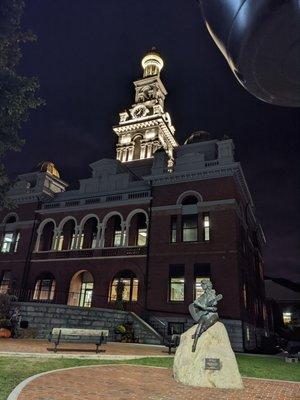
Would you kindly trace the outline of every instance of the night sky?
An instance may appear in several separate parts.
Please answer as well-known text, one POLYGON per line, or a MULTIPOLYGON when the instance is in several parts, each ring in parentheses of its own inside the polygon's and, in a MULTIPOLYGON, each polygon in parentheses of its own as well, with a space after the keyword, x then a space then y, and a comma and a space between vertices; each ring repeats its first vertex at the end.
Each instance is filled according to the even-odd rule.
POLYGON ((142 76, 140 64, 141 57, 153 46, 157 47, 165 61, 162 79, 169 93, 166 105, 176 129, 177 140, 182 144, 188 135, 197 130, 206 130, 220 137, 226 134, 235 140, 237 158, 241 161, 256 207, 256 212, 264 230, 268 243, 265 252, 265 271, 268 276, 283 277, 300 282, 300 170, 299 166, 300 132, 300 109, 284 108, 266 104, 251 96, 236 81, 223 57, 206 31, 196 0, 27 0, 23 21, 24 28, 30 28, 38 37, 38 43, 26 45, 20 71, 28 76, 37 75, 40 80, 40 96, 46 100, 47 105, 32 113, 30 121, 23 127, 21 135, 27 141, 21 153, 10 153, 5 161, 11 177, 30 170, 42 160, 55 161, 63 179, 75 187, 78 179, 90 176, 88 164, 102 158, 114 158, 116 139, 111 127, 118 122, 118 113, 134 102, 134 90, 132 82, 142 76))

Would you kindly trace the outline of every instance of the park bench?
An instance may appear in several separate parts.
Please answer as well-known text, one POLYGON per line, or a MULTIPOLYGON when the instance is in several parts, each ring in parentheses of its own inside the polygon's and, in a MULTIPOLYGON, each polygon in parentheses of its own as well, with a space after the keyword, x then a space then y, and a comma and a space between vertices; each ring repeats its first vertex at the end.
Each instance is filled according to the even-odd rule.
POLYGON ((47 350, 57 352, 59 344, 62 342, 71 342, 90 343, 94 343, 96 346, 96 354, 100 352, 104 352, 106 350, 99 350, 99 345, 100 347, 102 343, 106 343, 109 332, 108 330, 90 329, 65 328, 53 328, 50 334, 48 339, 50 343, 54 343, 54 348, 47 350))
POLYGON ((170 336, 166 336, 163 341, 165 346, 168 347, 168 354, 171 354, 172 348, 174 348, 176 352, 176 348, 179 346, 180 340, 180 334, 174 334, 170 336))

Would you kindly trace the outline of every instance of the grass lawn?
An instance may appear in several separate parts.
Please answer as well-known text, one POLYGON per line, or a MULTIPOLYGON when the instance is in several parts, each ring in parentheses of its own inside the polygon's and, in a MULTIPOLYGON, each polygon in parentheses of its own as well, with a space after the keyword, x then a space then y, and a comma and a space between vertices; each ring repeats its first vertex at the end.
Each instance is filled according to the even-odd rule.
MULTIPOLYGON (((87 365, 114 364, 125 363, 137 365, 145 365, 171 368, 173 363, 173 357, 161 358, 155 357, 124 361, 94 360, 61 358, 57 359, 41 358, 2 357, 0 357, 0 400, 5 400, 14 387, 23 380, 29 376, 50 370, 87 365)), ((238 355, 237 359, 240 371, 243 376, 262 378, 278 379, 296 381, 300 381, 300 364, 290 364, 286 363, 281 359, 270 357, 258 356, 238 355)))

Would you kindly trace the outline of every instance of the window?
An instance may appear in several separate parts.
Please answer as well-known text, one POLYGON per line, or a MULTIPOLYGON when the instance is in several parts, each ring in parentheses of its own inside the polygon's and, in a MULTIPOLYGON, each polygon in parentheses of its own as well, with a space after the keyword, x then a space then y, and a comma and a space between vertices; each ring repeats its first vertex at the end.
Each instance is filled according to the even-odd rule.
POLYGON ((14 215, 9 215, 11 216, 7 216, 4 223, 6 224, 10 224, 18 222, 17 221, 17 217, 14 215))
POLYGON ((204 213, 203 216, 203 225, 204 233, 203 231, 204 241, 206 242, 210 240, 210 218, 208 213, 204 213))
POLYGON ((13 240, 14 234, 12 233, 5 233, 3 240, 1 251, 4 253, 9 252, 12 250, 13 244, 13 240))
MULTIPOLYGON (((135 214, 131 221, 132 227, 134 232, 136 226, 136 231, 134 237, 135 235, 134 245, 141 246, 146 246, 147 242, 147 226, 146 215, 143 213, 139 213, 135 214)), ((131 244, 129 241, 129 245, 131 244)))
POLYGON ((124 288, 122 296, 122 300, 124 301, 133 302, 137 301, 138 297, 138 280, 134 273, 130 271, 121 271, 120 273, 116 275, 112 282, 110 289, 109 301, 116 301, 117 299, 117 287, 120 281, 124 284, 124 288))
POLYGON ((204 292, 202 284, 203 284, 203 281, 209 281, 210 279, 211 278, 203 277, 196 277, 195 280, 195 299, 199 298, 204 292))
POLYGON ((45 223, 43 222, 42 221, 43 226, 42 231, 39 235, 38 233, 37 241, 36 246, 37 244, 37 251, 51 251, 52 249, 54 235, 55 225, 53 221, 49 221, 45 223))
POLYGON ((1 250, 2 253, 15 252, 17 251, 20 237, 20 233, 18 232, 8 232, 4 234, 4 235, 2 243, 1 250))
POLYGON ((50 274, 44 274, 46 275, 40 277, 36 282, 35 288, 33 296, 33 300, 45 301, 45 302, 49 301, 53 301, 54 297, 56 283, 54 277, 50 274))
POLYGON ((197 214, 193 215, 183 215, 182 218, 182 241, 185 242, 196 242, 198 239, 198 218, 197 214))
POLYGON ((98 221, 96 217, 90 217, 85 222, 81 233, 78 234, 78 240, 77 245, 79 249, 88 248, 96 248, 97 237, 98 229, 98 221))
POLYGON ((79 306, 82 307, 91 307, 92 298, 93 292, 93 282, 82 282, 81 287, 79 302, 79 306))
POLYGON ((122 244, 122 231, 120 230, 115 230, 114 235, 114 239, 113 246, 116 247, 121 246, 122 244))
POLYGON ((183 199, 181 204, 184 205, 193 205, 198 203, 198 201, 197 197, 190 195, 188 196, 183 199))
POLYGON ((194 289, 194 299, 195 299, 201 296, 204 292, 202 285, 204 280, 210 280, 211 273, 210 270, 210 264, 195 264, 194 267, 194 280, 195 284, 194 289))
POLYGON ((292 313, 290 312, 285 311, 287 312, 283 312, 282 317, 283 315, 283 323, 286 325, 290 324, 292 321, 292 313))
POLYGON ((180 278, 179 277, 177 278, 170 278, 170 301, 184 301, 184 287, 185 281, 184 277, 180 278))
POLYGON ((138 231, 137 245, 140 246, 145 246, 147 241, 147 228, 139 228, 138 231))
POLYGON ((11 271, 9 270, 3 272, 2 278, 0 282, 0 293, 5 294, 8 292, 10 286, 11 276, 11 271))
POLYGON ((177 239, 177 216, 175 215, 173 216, 171 216, 171 243, 176 243, 177 239))
POLYGON ((77 236, 75 230, 75 220, 70 218, 64 224, 60 233, 57 244, 57 250, 59 251, 70 250, 74 249, 74 247, 76 243, 76 238, 77 236))
POLYGON ((184 301, 185 287, 184 269, 184 265, 170 265, 169 270, 169 299, 170 301, 179 302, 184 301))
POLYGON ((93 277, 89 271, 85 270, 76 273, 72 278, 70 284, 69 292, 68 305, 74 306, 87 307, 91 307, 93 294, 94 281, 93 277))

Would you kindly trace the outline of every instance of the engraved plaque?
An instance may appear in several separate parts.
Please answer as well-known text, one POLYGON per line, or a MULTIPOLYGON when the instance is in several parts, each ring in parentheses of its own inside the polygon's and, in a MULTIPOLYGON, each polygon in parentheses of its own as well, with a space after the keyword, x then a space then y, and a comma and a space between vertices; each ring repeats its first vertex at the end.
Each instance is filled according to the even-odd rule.
POLYGON ((220 359, 214 358, 205 358, 205 370, 220 370, 221 368, 221 366, 220 359))

